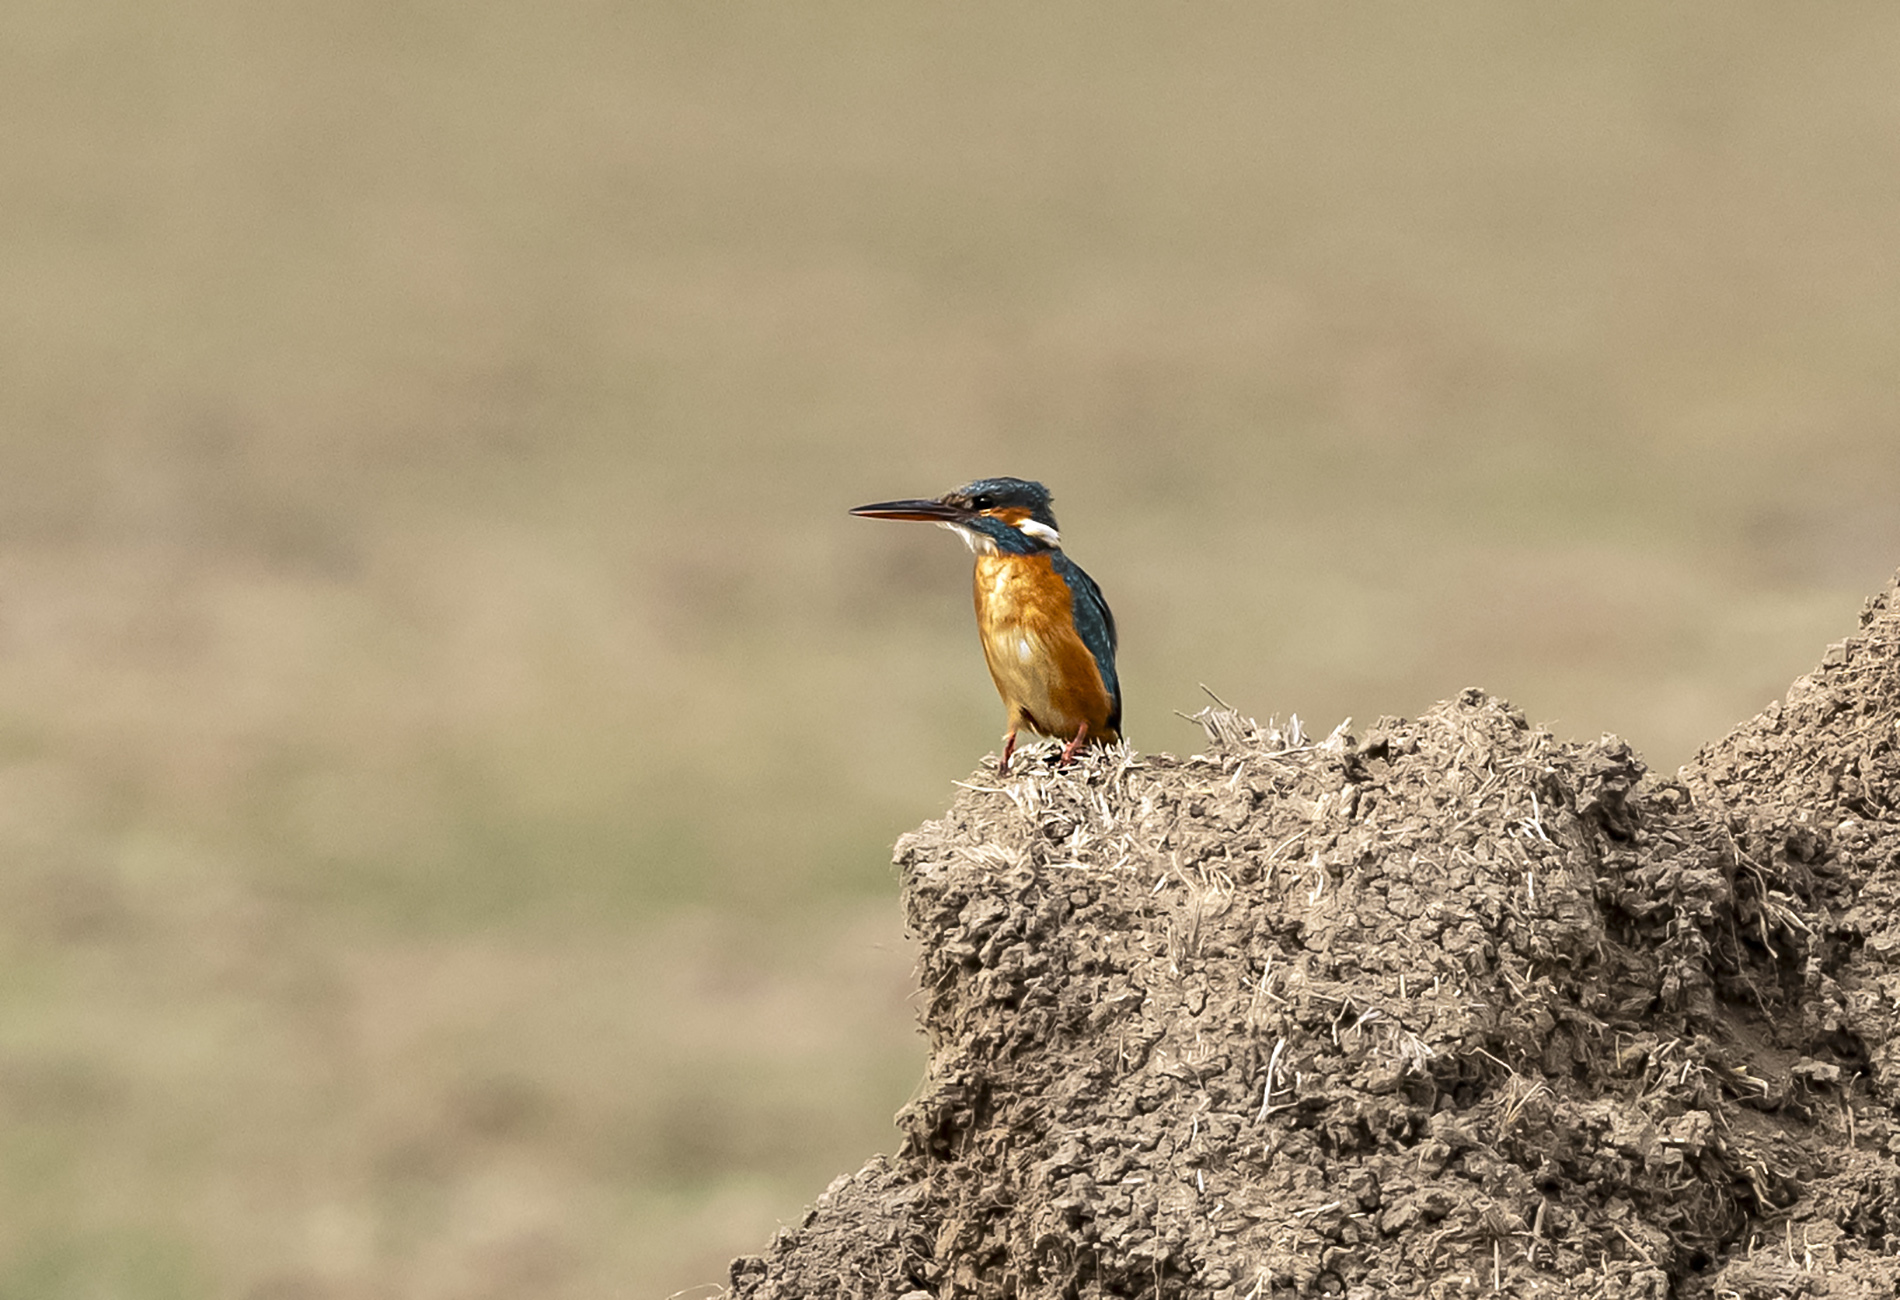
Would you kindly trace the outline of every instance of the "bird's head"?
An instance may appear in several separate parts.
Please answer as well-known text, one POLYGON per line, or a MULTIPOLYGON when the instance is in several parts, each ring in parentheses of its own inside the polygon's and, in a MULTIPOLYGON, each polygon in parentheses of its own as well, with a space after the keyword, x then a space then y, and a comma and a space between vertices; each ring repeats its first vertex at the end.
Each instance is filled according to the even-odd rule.
POLYGON ((1042 483, 1010 477, 980 479, 937 498, 890 501, 857 507, 849 513, 862 517, 932 522, 957 532, 973 551, 980 554, 1002 552, 1024 554, 1055 549, 1061 541, 1051 507, 1052 496, 1042 483))

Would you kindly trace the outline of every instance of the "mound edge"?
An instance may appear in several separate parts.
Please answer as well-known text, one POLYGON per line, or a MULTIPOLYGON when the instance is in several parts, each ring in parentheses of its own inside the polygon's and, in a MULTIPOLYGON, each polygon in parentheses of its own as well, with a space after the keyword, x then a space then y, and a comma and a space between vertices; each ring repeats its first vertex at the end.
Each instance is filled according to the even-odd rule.
POLYGON ((1207 753, 1184 758, 1103 752, 1072 768, 972 779, 946 814, 897 844, 908 922, 918 937, 929 1066, 919 1096, 898 1116, 903 1148, 834 1183, 796 1227, 732 1266, 732 1295, 749 1300, 1006 1297, 1567 1296, 1759 1298, 1900 1295, 1900 1049, 1894 1042, 1900 995, 1900 589, 1892 585, 1863 609, 1861 628, 1763 714, 1701 751, 1674 779, 1655 777, 1623 742, 1562 743, 1498 699, 1470 690, 1422 715, 1316 741, 1218 709, 1203 712, 1207 753))

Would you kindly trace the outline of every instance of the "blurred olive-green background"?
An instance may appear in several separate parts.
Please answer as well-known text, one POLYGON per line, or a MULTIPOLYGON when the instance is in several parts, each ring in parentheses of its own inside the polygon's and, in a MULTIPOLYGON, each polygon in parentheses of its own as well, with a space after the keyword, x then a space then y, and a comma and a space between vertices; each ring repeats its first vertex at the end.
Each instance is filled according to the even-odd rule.
POLYGON ((848 519, 847 506, 1009 472, 1049 482, 1068 543, 1120 614, 1129 736, 1140 749, 1192 751, 1202 681, 1249 713, 1368 721, 1483 684, 1569 736, 1619 731, 1664 768, 1780 693, 1900 562, 1900 8, 1866 4, 1186 4, 222 3, 23 0, 0 13, 0 1300, 76 1297, 656 1297, 708 1283, 876 1149, 922 1068, 888 843, 943 807, 1002 723, 969 623, 967 555, 938 530, 848 519))

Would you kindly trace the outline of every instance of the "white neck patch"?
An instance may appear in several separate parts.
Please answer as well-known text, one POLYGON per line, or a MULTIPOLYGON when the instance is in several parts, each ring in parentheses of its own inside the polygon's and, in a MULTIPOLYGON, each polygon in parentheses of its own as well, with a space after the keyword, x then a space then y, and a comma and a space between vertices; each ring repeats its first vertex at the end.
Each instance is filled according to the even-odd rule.
POLYGON ((1055 529, 1032 518, 1023 520, 1015 526, 1022 532, 1030 536, 1041 540, 1051 546, 1056 546, 1060 544, 1059 532, 1055 529))

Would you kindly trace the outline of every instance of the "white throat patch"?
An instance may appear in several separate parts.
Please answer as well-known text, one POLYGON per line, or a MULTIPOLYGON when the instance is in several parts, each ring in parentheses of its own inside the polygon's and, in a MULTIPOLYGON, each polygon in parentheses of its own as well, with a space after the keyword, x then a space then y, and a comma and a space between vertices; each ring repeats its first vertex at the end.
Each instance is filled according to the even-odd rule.
POLYGON ((954 522, 940 521, 937 526, 955 532, 972 552, 979 555, 996 554, 998 548, 992 539, 979 531, 954 522))

